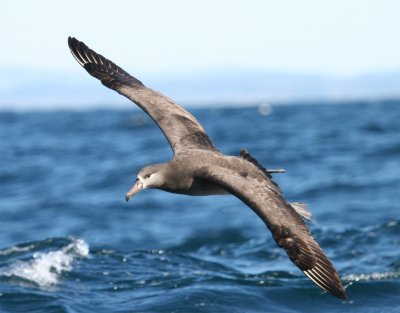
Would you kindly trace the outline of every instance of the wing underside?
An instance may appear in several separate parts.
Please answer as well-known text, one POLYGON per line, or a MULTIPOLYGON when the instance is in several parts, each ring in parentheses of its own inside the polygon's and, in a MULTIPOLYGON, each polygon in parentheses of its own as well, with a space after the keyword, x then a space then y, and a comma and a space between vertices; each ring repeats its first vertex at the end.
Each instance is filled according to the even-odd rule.
POLYGON ((271 187, 275 186, 271 179, 267 178, 262 181, 248 177, 243 177, 231 170, 214 166, 211 166, 200 169, 197 173, 198 176, 223 188, 240 199, 252 209, 264 222, 270 230, 276 243, 285 250, 291 261, 307 276, 316 284, 324 290, 339 298, 345 299, 346 295, 338 274, 334 267, 310 233, 307 226, 300 215, 296 212, 290 204, 285 201, 281 194, 277 194, 271 187))

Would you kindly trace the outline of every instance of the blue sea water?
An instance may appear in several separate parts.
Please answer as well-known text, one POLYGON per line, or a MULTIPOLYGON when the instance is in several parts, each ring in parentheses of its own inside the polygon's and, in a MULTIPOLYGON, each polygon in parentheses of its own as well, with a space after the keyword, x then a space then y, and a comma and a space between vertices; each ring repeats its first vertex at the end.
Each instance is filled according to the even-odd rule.
POLYGON ((266 167, 287 169, 287 173, 274 175, 288 200, 307 203, 313 214, 310 229, 339 272, 347 291, 348 300, 339 300, 323 292, 305 277, 288 259, 284 251, 278 248, 265 226, 251 210, 232 196, 193 197, 170 194, 155 190, 146 190, 126 204, 124 194, 131 186, 139 169, 144 165, 168 161, 172 153, 162 133, 144 113, 138 110, 117 111, 107 110, 72 112, 63 111, 41 112, 0 112, 0 312, 345 312, 400 312, 400 101, 327 104, 312 105, 304 104, 268 107, 226 108, 207 108, 191 110, 203 125, 218 148, 225 154, 237 155, 243 146, 266 167))

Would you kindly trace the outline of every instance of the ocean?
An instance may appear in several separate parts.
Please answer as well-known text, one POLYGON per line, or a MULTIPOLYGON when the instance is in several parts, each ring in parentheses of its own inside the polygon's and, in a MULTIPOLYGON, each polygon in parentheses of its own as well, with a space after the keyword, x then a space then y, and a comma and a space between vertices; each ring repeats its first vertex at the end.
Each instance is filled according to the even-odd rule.
POLYGON ((349 298, 341 301, 323 292, 298 270, 277 245, 261 220, 246 206, 233 196, 190 197, 153 190, 146 190, 126 204, 124 196, 135 180, 138 170, 145 165, 170 160, 172 152, 162 133, 143 112, 127 105, 126 110, 109 110, 0 112, 0 312, 324 312, 400 312, 400 100, 339 103, 305 103, 279 106, 223 107, 210 105, 190 110, 204 126, 217 148, 225 154, 238 155, 241 148, 245 148, 267 168, 285 168, 286 173, 273 175, 289 201, 306 202, 314 220, 308 223, 312 233, 336 266, 349 298))

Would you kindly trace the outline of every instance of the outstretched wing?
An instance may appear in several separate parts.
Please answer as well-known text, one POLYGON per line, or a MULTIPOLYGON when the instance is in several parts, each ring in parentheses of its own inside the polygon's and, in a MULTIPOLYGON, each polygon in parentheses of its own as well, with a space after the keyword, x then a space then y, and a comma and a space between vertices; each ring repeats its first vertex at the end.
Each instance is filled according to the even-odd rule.
POLYGON ((169 142, 175 154, 179 153, 180 150, 191 149, 200 149, 217 151, 200 123, 188 112, 170 99, 151 89, 144 86, 143 83, 130 75, 125 71, 101 55, 88 48, 85 44, 72 37, 68 37, 68 44, 71 52, 80 65, 84 67, 89 74, 98 79, 107 87, 114 90, 133 101, 142 109, 157 123, 169 142))
POLYGON ((281 194, 275 191, 274 184, 270 178, 267 178, 262 181, 248 177, 244 177, 234 171, 216 166, 209 166, 201 169, 196 173, 197 177, 219 186, 231 193, 240 199, 252 209, 264 222, 270 230, 274 239, 280 247, 284 249, 292 262, 302 270, 304 274, 310 278, 313 282, 326 291, 339 298, 345 299, 346 295, 338 274, 331 262, 311 235, 306 225, 301 217, 284 199, 281 194))

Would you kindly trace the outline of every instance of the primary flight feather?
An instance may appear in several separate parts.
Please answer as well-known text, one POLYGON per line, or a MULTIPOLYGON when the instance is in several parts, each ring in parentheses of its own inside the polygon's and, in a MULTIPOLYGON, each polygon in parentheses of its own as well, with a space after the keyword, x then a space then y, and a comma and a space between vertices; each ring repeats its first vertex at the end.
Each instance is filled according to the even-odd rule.
POLYGON ((72 54, 81 66, 91 75, 100 80, 102 84, 114 90, 133 101, 151 117, 162 131, 172 148, 174 156, 170 162, 146 166, 140 170, 133 186, 126 194, 127 201, 143 189, 154 188, 178 194, 199 195, 232 194, 244 202, 260 217, 269 229, 278 246, 284 249, 292 262, 320 288, 343 300, 346 295, 338 274, 334 267, 310 233, 302 217, 310 219, 311 215, 301 203, 288 203, 284 198, 279 186, 272 180, 271 173, 283 172, 283 170, 270 170, 263 167, 246 150, 242 150, 239 156, 225 156, 216 149, 204 129, 194 116, 170 99, 151 89, 106 58, 90 49, 83 43, 72 37, 68 37, 68 44, 72 54))

